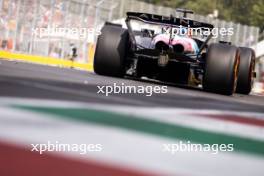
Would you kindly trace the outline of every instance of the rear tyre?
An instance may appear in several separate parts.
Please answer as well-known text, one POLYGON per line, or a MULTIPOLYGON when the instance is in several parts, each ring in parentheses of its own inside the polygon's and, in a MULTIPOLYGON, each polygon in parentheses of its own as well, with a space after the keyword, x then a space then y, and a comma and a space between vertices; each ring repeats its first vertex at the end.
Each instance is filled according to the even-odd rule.
POLYGON ((240 51, 240 63, 238 76, 238 80, 236 92, 239 93, 248 95, 251 91, 253 84, 254 79, 255 59, 255 53, 253 49, 244 47, 240 47, 239 49, 240 51))
POLYGON ((115 25, 107 24, 102 29, 101 34, 98 38, 95 54, 94 61, 94 69, 95 73, 102 75, 109 76, 121 77, 124 76, 125 72, 125 62, 126 52, 128 44, 128 34, 127 30, 115 25))
POLYGON ((239 53, 237 47, 219 43, 214 43, 209 46, 207 55, 206 56, 205 67, 205 71, 203 79, 203 89, 210 92, 213 92, 226 95, 231 95, 235 92, 237 83, 238 72, 239 66, 239 60, 240 62, 239 53))

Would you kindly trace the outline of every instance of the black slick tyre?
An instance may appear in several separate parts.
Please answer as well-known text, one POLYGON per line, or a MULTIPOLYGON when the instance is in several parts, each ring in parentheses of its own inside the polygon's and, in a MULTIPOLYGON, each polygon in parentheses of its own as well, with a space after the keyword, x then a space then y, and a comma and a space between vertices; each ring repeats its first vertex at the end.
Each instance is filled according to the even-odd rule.
POLYGON ((102 29, 101 34, 98 38, 97 44, 96 47, 94 61, 94 70, 96 74, 108 76, 120 77, 124 76, 125 72, 125 62, 126 54, 128 43, 128 34, 127 30, 120 27, 120 26, 113 25, 107 24, 109 25, 105 25, 102 29))
POLYGON ((239 50, 235 46, 224 44, 218 43, 214 43, 209 46, 205 62, 205 70, 203 80, 203 89, 206 91, 222 94, 227 95, 231 95, 235 92, 237 83, 238 72, 240 59, 239 56, 239 50))

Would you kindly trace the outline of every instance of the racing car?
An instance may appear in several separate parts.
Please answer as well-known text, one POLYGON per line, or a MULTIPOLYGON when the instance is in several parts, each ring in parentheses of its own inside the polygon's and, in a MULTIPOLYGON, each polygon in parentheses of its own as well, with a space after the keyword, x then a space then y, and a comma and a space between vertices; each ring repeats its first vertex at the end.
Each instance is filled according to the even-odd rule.
POLYGON ((105 23, 98 38, 95 52, 94 63, 94 70, 96 74, 115 77, 132 77, 140 79, 145 77, 159 81, 201 87, 206 91, 226 95, 231 95, 236 92, 242 94, 250 94, 255 75, 255 53, 253 49, 244 47, 236 47, 229 42, 221 41, 214 43, 210 42, 214 25, 187 18, 187 14, 194 13, 190 10, 182 9, 178 9, 177 11, 184 14, 181 17, 156 15, 152 14, 135 12, 127 12, 127 16, 125 20, 125 28, 121 25, 108 22, 105 23), (195 34, 190 29, 200 30, 200 33, 195 34))

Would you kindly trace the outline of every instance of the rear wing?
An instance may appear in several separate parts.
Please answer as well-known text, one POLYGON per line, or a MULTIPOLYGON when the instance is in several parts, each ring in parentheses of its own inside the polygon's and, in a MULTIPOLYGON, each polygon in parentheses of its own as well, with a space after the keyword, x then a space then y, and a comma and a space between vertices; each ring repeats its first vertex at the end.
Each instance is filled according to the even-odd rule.
POLYGON ((132 12, 127 12, 127 17, 126 21, 128 21, 132 19, 141 21, 145 23, 156 24, 172 26, 180 26, 194 28, 208 28, 212 30, 214 27, 212 24, 206 23, 201 22, 193 20, 186 18, 178 18, 171 16, 170 17, 158 15, 150 14, 146 13, 132 12))
MULTIPOLYGON (((127 12, 127 17, 125 21, 128 29, 129 36, 131 40, 132 44, 131 49, 134 51, 141 47, 137 44, 135 37, 135 36, 130 23, 131 20, 135 20, 142 21, 142 22, 150 24, 167 26, 172 27, 177 27, 181 26, 189 28, 194 28, 209 29, 211 32, 214 27, 212 24, 200 22, 186 18, 179 18, 171 16, 170 17, 152 14, 135 12, 127 12)), ((201 52, 203 49, 211 38, 212 37, 212 33, 210 33, 205 42, 201 45, 200 50, 201 52)))

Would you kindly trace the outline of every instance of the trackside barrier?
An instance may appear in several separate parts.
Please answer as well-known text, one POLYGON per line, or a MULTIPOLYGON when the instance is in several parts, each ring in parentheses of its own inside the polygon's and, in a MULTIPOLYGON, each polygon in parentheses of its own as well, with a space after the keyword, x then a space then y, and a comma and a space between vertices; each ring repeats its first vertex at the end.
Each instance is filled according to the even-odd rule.
MULTIPOLYGON (((72 61, 49 57, 37 56, 32 55, 24 54, 13 53, 8 51, 0 51, 0 59, 15 60, 25 61, 28 62, 40 64, 54 66, 58 66, 68 68, 74 68, 89 71, 93 71, 93 59, 88 59, 91 61, 88 63, 80 63, 72 61)), ((93 56, 93 54, 89 54, 89 56, 90 58, 90 55, 93 56)), ((94 53, 93 51, 92 53, 94 53)))
POLYGON ((96 47, 95 49, 95 44, 90 44, 88 48, 88 59, 89 63, 93 64, 93 62, 95 51, 96 47))

